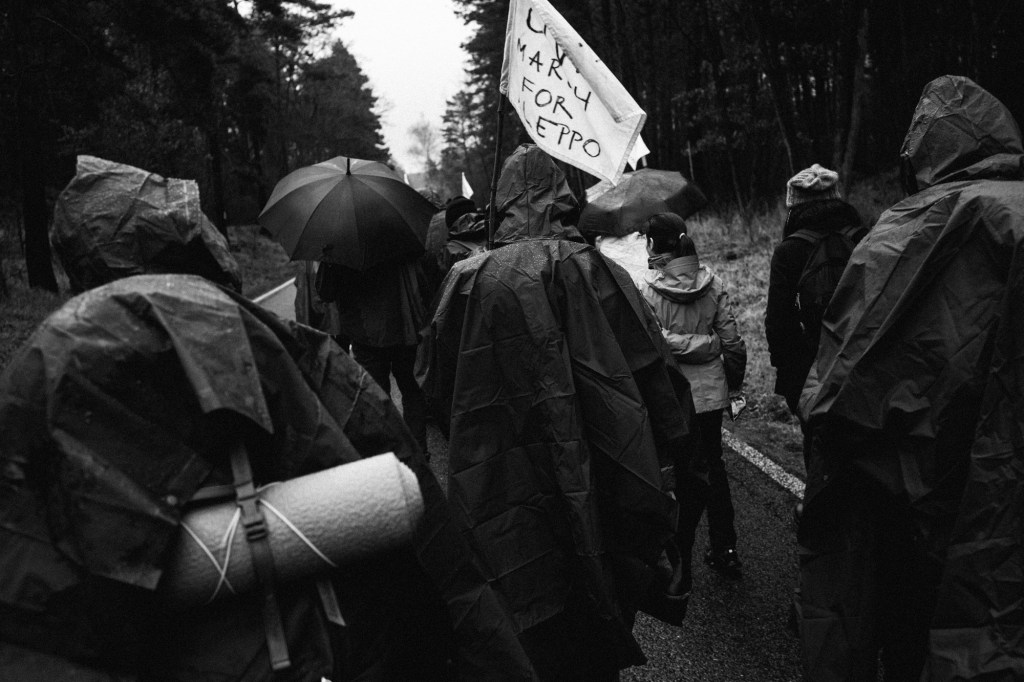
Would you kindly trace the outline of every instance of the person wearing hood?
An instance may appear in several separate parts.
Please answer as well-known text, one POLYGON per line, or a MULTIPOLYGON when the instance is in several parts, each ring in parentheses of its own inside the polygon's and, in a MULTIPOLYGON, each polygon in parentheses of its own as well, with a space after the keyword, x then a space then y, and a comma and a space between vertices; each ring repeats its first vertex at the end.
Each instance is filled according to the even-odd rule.
POLYGON ((449 225, 449 231, 447 243, 438 256, 439 268, 443 275, 447 273, 456 262, 483 252, 487 246, 487 218, 485 214, 474 210, 470 210, 456 216, 449 225))
POLYGON ((721 280, 705 265, 700 264, 693 241, 687 236, 684 220, 674 213, 662 213, 648 219, 645 230, 650 267, 641 283, 641 292, 662 325, 662 332, 690 385, 696 412, 696 457, 707 466, 708 482, 683 500, 678 543, 685 562, 689 560, 697 524, 706 508, 708 518, 709 546, 704 561, 719 574, 730 578, 741 578, 741 562, 737 553, 733 506, 722 455, 722 414, 731 405, 730 397, 738 395, 742 388, 746 364, 746 348, 730 309, 728 295, 721 280))
POLYGON ((673 470, 684 463, 692 403, 685 377, 677 370, 655 320, 626 271, 585 243, 573 225, 578 206, 563 173, 549 156, 534 145, 522 145, 505 161, 497 187, 496 206, 501 221, 493 237, 498 247, 454 264, 442 286, 428 339, 432 354, 425 385, 449 439, 449 494, 452 507, 468 527, 470 542, 512 617, 522 643, 541 680, 615 680, 623 668, 647 661, 631 631, 637 610, 653 608, 647 597, 654 587, 675 599, 658 566, 676 525, 673 470))
POLYGON ((1024 647, 1021 642, 1022 496, 1024 486, 1021 397, 1024 392, 1024 260, 1024 149, 1019 126, 999 99, 964 76, 942 76, 925 85, 899 154, 907 197, 889 208, 855 249, 823 320, 820 346, 799 404, 812 433, 804 511, 799 524, 802 644, 805 678, 822 682, 876 680, 880 661, 886 680, 1024 680, 1024 647))

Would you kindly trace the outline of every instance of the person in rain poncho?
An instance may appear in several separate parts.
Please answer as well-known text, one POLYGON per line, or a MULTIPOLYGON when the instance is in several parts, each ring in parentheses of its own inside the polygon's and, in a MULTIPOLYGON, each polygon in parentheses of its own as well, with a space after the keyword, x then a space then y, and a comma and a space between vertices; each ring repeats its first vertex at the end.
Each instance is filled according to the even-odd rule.
POLYGON ((493 237, 497 248, 456 263, 443 284, 431 328, 433 354, 426 382, 441 423, 450 431, 449 500, 470 529, 469 537, 482 566, 512 615, 522 643, 542 680, 616 680, 619 669, 646 661, 631 631, 635 615, 654 576, 654 567, 674 529, 677 508, 670 495, 672 464, 681 460, 692 406, 685 378, 676 369, 655 320, 625 271, 586 244, 572 225, 578 206, 561 170, 535 145, 522 145, 505 161, 497 188, 497 208, 502 219, 493 237))
MULTIPOLYGON (((392 401, 358 364, 325 335, 301 324, 282 320, 250 301, 195 275, 146 275, 118 279, 72 299, 44 321, 0 375, 0 638, 0 678, 15 680, 322 680, 532 680, 535 676, 500 602, 479 572, 438 484, 392 401), (263 615, 264 595, 256 590, 185 607, 170 602, 163 584, 173 570, 176 541, 188 542, 183 517, 202 490, 234 489, 229 450, 244 442, 256 484, 284 481, 391 451, 416 474, 426 510, 408 546, 301 579, 276 582, 273 599, 281 615, 290 667, 272 672, 263 615), (345 625, 332 618, 318 578, 329 581, 345 625)), ((278 569, 291 558, 278 553, 274 560, 278 569)), ((324 519, 337 528, 346 519, 324 519)))
POLYGON ((741 391, 746 365, 746 349, 729 306, 729 300, 722 281, 705 265, 700 264, 693 241, 687 236, 684 220, 674 213, 662 213, 648 219, 646 229, 650 268, 641 284, 641 292, 662 325, 664 335, 690 385, 696 412, 696 456, 707 465, 708 485, 701 485, 683 500, 678 544, 685 564, 688 568, 696 527, 703 512, 707 510, 710 545, 704 561, 720 574, 730 578, 740 578, 742 565, 737 554, 733 506, 722 454, 722 414, 730 405, 730 396, 741 391))
POLYGON ((322 302, 334 305, 337 310, 340 338, 350 341, 353 358, 364 367, 385 392, 390 395, 392 375, 401 394, 403 418, 423 451, 428 454, 426 432, 426 399, 415 372, 418 348, 426 322, 431 293, 425 277, 421 259, 416 257, 380 263, 362 272, 324 261, 318 267, 315 285, 316 293, 322 302))
POLYGON ((801 635, 807 680, 875 680, 880 657, 886 680, 1024 680, 1021 591, 1024 568, 1021 395, 1024 384, 1024 176, 1024 150, 1018 125, 1002 102, 967 78, 947 75, 926 85, 901 149, 902 177, 908 196, 885 212, 854 252, 824 318, 820 346, 800 403, 813 434, 804 511, 798 531, 801 559, 801 635))

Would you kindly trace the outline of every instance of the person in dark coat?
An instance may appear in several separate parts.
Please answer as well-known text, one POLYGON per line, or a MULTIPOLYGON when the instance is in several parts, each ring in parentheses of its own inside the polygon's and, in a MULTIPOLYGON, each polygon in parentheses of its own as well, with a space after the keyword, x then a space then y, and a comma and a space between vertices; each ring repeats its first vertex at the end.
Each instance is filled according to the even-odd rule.
POLYGON ((430 291, 424 276, 422 264, 418 258, 385 262, 361 272, 329 263, 321 263, 317 276, 317 292, 322 301, 337 304, 340 334, 350 341, 353 358, 362 366, 389 396, 392 374, 401 394, 403 417, 421 449, 427 454, 426 423, 426 398, 415 373, 418 346, 427 321, 430 291))
MULTIPOLYGON (((798 284, 815 244, 814 237, 821 238, 828 233, 852 229, 852 241, 859 241, 867 230, 859 229, 863 223, 856 209, 840 198, 837 173, 815 164, 791 178, 787 183, 786 205, 789 210, 783 230, 783 239, 774 250, 771 262, 765 328, 771 363, 776 369, 775 393, 783 397, 791 412, 796 416, 800 393, 817 350, 820 331, 820 311, 801 311, 798 299, 798 284), (797 238, 798 234, 812 236, 808 239, 797 238)), ((809 445, 804 428, 804 452, 805 464, 809 445)))
POLYGON ((883 213, 852 255, 824 319, 819 349, 799 405, 813 434, 803 515, 800 522, 801 637, 806 680, 875 682, 880 660, 887 680, 1024 680, 1024 649, 1021 637, 1022 534, 1024 349, 1024 147, 1018 124, 1002 102, 966 77, 943 76, 925 85, 900 152, 906 197, 883 213))
POLYGON ((497 248, 455 264, 445 280, 430 329, 432 354, 426 385, 449 433, 449 492, 451 505, 470 529, 468 536, 479 560, 510 611, 522 644, 543 680, 615 680, 620 669, 647 660, 632 633, 633 624, 676 523, 672 470, 686 464, 684 446, 693 409, 686 378, 676 368, 655 320, 626 271, 585 243, 573 225, 578 206, 561 169, 535 145, 522 145, 505 161, 497 188, 497 209, 502 220, 493 237, 497 248))

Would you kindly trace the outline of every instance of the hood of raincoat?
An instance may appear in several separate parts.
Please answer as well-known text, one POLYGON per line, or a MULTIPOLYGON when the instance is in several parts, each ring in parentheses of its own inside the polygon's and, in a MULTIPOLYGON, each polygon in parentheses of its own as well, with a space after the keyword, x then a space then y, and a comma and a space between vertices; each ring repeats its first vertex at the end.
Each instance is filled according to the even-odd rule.
POLYGON ((909 195, 940 183, 986 177, 1003 176, 1014 179, 1020 175, 1022 147, 1021 134, 1017 123, 1010 112, 998 99, 969 79, 961 76, 943 76, 932 81, 926 85, 913 115, 911 124, 900 151, 905 188, 909 195))
POLYGON ((192 180, 171 179, 127 165, 85 155, 78 157, 76 174, 57 198, 49 237, 74 291, 79 292, 124 277, 141 274, 196 274, 240 292, 241 288, 240 269, 229 249, 226 239, 201 211, 198 184, 192 180))
POLYGON ((653 268, 645 272, 645 279, 650 286, 660 294, 674 302, 687 303, 699 298, 708 292, 712 284, 714 276, 708 266, 700 264, 697 256, 685 256, 671 259, 661 267, 656 257, 649 260, 653 268))
POLYGON ((563 173, 549 156, 533 143, 519 146, 504 162, 497 186, 496 203, 501 222, 494 233, 494 244, 501 245, 528 239, 569 239, 575 241, 584 241, 574 224, 578 213, 578 203, 563 173))
POLYGON ((466 240, 471 240, 486 239, 487 233, 487 218, 477 213, 468 213, 459 217, 453 224, 450 230, 449 239, 466 240))
POLYGON ((810 679, 841 680, 853 661, 875 661, 878 652, 864 648, 881 626, 859 610, 875 589, 868 576, 888 575, 892 556, 871 539, 881 529, 907 528, 904 548, 930 567, 915 574, 928 597, 914 602, 911 617, 928 629, 925 679, 1017 679, 1020 656, 1005 643, 1006 614, 1017 612, 1019 593, 1003 590, 1004 573, 1012 564, 1005 547, 1018 544, 1014 529, 1022 522, 1018 491, 1024 483, 1019 398, 1024 392, 1024 258, 1024 182, 1017 126, 997 101, 965 79, 943 78, 927 87, 907 145, 924 188, 888 209, 854 251, 823 320, 820 347, 802 396, 801 408, 814 433, 800 533, 806 664, 810 679))
MULTIPOLYGON (((211 667, 249 679, 269 669, 261 621, 246 598, 174 621, 156 589, 166 567, 184 509, 199 487, 232 482, 226 450, 239 439, 246 443, 257 484, 285 480, 384 452, 393 452, 417 474, 427 512, 412 542, 416 558, 373 568, 383 576, 419 564, 430 579, 420 589, 446 601, 468 679, 486 678, 496 666, 509 666, 511 677, 530 679, 529 666, 501 606, 475 568, 460 531, 453 524, 442 494, 396 407, 366 372, 324 334, 280 318, 242 297, 195 275, 147 275, 124 278, 76 296, 43 322, 0 376, 0 639, 131 671, 163 657, 159 677, 195 679, 211 667), (216 652, 201 642, 217 641, 216 652)), ((289 636, 296 678, 315 679, 331 674, 331 663, 315 650, 328 634, 311 615, 299 643, 289 636)))

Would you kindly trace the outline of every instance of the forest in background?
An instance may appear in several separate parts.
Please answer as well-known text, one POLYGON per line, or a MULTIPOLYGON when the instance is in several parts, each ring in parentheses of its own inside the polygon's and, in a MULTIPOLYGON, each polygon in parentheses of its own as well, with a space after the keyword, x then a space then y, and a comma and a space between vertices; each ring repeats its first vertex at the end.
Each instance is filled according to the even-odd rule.
POLYGON ((197 180, 205 214, 223 231, 228 224, 253 223, 277 181, 291 170, 342 154, 386 162, 391 160, 382 138, 376 100, 359 65, 342 43, 330 40, 334 28, 353 13, 313 0, 10 0, 0 6, 0 235, 0 249, 22 252, 30 286, 56 289, 46 233, 55 197, 75 174, 76 156, 87 153, 171 177, 197 180))
MULTIPOLYGON (((219 226, 253 223, 276 181, 295 168, 342 155, 394 163, 382 140, 377 100, 356 60, 331 32, 352 13, 314 0, 10 0, 0 6, 0 274, 6 256, 24 257, 30 286, 56 289, 47 236, 53 201, 73 175, 77 154, 97 155, 172 177, 197 179, 206 214, 219 226)), ((967 75, 999 97, 1022 121, 1024 92, 1016 83, 1024 69, 1024 45, 1016 31, 1024 22, 1024 3, 1012 0, 631 0, 551 0, 648 112, 643 134, 651 151, 648 166, 682 171, 705 191, 715 206, 736 211, 746 221, 776 201, 788 176, 815 161, 841 171, 844 183, 892 171, 912 110, 926 81, 946 73, 967 75)), ((442 150, 428 166, 441 200, 459 191, 458 178, 465 172, 483 205, 495 158, 497 96, 509 0, 452 0, 461 17, 470 25, 468 85, 448 102, 438 144, 442 150)), ((501 159, 527 138, 514 113, 509 112, 499 153, 501 159)), ((568 168, 575 189, 580 192, 595 179, 568 168)))
MULTIPOLYGON (((935 77, 951 73, 970 77, 1002 100, 1020 122, 1024 120, 1024 89, 1019 86, 1024 68, 1024 42, 1019 37, 1024 21, 1024 3, 1017 0, 582 0, 550 0, 648 113, 643 135, 651 151, 646 163, 653 168, 679 170, 701 187, 716 206, 727 205, 748 217, 781 195, 786 179, 815 162, 840 171, 844 183, 892 170, 922 87, 935 77)), ((466 168, 474 188, 487 187, 492 169, 497 125, 497 85, 502 59, 509 0, 454 0, 462 16, 477 28, 466 46, 471 62, 469 86, 447 104, 442 168, 466 168)), ((528 138, 511 110, 505 122, 501 153, 503 157, 528 138)), ((569 170, 577 190, 596 181, 569 170)))

